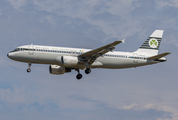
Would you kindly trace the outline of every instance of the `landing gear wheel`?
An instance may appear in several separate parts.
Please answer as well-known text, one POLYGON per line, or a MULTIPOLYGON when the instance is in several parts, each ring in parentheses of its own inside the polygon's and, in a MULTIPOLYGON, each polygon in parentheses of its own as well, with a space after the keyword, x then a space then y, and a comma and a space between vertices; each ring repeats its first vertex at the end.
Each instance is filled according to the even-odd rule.
POLYGON ((27 71, 28 73, 31 72, 31 64, 32 66, 31 62, 28 62, 29 69, 28 67, 27 71))
POLYGON ((31 70, 29 67, 27 70, 28 73, 32 71, 31 70))
POLYGON ((91 69, 89 68, 88 67, 85 71, 86 75, 87 74, 91 73, 91 69))
POLYGON ((82 78, 82 74, 79 74, 75 77, 79 80, 82 78))

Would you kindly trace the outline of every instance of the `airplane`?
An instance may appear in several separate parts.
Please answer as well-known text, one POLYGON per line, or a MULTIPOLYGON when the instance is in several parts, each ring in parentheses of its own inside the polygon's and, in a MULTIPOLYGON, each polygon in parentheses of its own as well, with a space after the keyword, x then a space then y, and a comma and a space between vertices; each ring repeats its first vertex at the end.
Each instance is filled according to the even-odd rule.
POLYGON ((166 60, 165 56, 171 53, 167 52, 161 54, 158 54, 159 49, 161 41, 163 34, 163 30, 155 30, 151 35, 143 44, 139 49, 134 52, 126 52, 112 51, 114 50, 116 45, 120 44, 125 42, 125 40, 115 41, 107 45, 100 47, 96 49, 71 48, 65 47, 43 46, 39 45, 25 45, 18 47, 14 50, 8 53, 7 55, 10 59, 21 62, 25 62, 28 63, 29 68, 28 66, 27 72, 29 73, 31 71, 31 67, 32 63, 41 64, 49 64, 49 70, 50 74, 59 75, 71 72, 71 70, 74 70, 78 72, 78 73, 76 77, 79 81, 82 77, 82 73, 81 75, 80 70, 85 70, 86 75, 87 74, 91 73, 91 69, 97 68, 116 69, 129 68, 142 66, 154 64, 167 61, 166 60))

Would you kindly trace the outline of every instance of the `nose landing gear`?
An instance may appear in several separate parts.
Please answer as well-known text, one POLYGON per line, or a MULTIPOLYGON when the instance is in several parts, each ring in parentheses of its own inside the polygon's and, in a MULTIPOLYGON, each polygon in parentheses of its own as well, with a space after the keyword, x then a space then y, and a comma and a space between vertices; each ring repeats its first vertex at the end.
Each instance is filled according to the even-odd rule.
POLYGON ((28 73, 31 72, 31 63, 28 63, 29 68, 27 70, 28 73))
POLYGON ((28 73, 32 71, 31 70, 29 67, 27 70, 28 73))

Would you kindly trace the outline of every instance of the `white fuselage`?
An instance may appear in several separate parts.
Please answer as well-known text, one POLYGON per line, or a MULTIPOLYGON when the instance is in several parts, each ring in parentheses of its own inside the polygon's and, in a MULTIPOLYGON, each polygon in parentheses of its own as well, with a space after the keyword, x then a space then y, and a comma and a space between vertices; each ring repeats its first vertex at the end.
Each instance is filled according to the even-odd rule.
MULTIPOLYGON (((42 46, 36 45, 24 45, 26 46, 21 46, 17 48, 13 51, 8 54, 8 56, 9 58, 17 61, 31 63, 44 64, 48 64, 57 65, 61 66, 61 57, 64 56, 77 56, 83 53, 90 51, 90 49, 71 48, 63 47, 42 46)), ((158 63, 160 61, 147 60, 147 58, 151 56, 151 55, 140 53, 132 52, 121 52, 113 51, 105 54, 100 57, 97 58, 93 64, 88 67, 93 68, 101 68, 116 69, 125 68, 136 67, 145 65, 158 63)), ((66 67, 73 68, 78 68, 82 69, 86 68, 86 65, 84 64, 77 64, 79 65, 72 66, 68 66, 66 67)))
POLYGON ((17 48, 13 51, 7 54, 8 57, 13 60, 28 63, 28 67, 27 72, 29 73, 31 70, 31 65, 32 63, 43 64, 49 64, 49 70, 50 74, 59 75, 70 72, 74 69, 74 70, 78 72, 77 76, 76 77, 78 80, 82 78, 82 74, 80 74, 80 69, 85 71, 86 75, 91 73, 91 68, 99 68, 116 69, 127 68, 136 67, 153 64, 166 61, 166 58, 163 57, 171 53, 167 52, 161 54, 158 54, 159 48, 161 41, 163 33, 163 30, 155 30, 147 40, 143 43, 139 49, 134 52, 124 52, 112 51, 114 50, 116 45, 120 44, 125 42, 125 40, 115 41, 111 43, 95 49, 70 48, 64 47, 43 46, 35 45, 27 45, 21 46, 17 48))

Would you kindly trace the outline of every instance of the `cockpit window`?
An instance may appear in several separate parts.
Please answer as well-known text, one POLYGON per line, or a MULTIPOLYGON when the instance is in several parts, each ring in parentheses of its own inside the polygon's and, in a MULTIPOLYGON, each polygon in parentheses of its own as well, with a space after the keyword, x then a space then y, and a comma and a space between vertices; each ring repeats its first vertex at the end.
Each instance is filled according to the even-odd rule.
POLYGON ((17 49, 13 50, 13 52, 23 50, 22 48, 15 48, 17 49))
POLYGON ((18 51, 18 48, 17 48, 13 51, 18 51))

